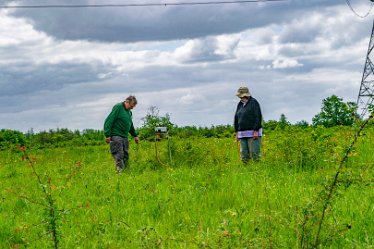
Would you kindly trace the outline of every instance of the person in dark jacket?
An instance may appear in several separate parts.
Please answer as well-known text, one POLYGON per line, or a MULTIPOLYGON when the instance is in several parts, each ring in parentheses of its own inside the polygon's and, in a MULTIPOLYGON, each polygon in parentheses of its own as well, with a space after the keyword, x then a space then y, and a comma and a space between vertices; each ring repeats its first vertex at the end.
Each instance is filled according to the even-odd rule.
POLYGON ((118 173, 121 173, 123 169, 127 166, 127 164, 129 157, 128 151, 129 147, 129 143, 128 138, 129 134, 134 137, 135 143, 139 143, 139 138, 134 127, 132 120, 132 114, 131 110, 136 106, 137 100, 135 96, 128 96, 124 102, 118 103, 113 107, 111 112, 105 120, 104 125, 104 133, 106 138, 106 142, 110 144, 110 150, 115 161, 116 169, 118 173))
POLYGON ((240 87, 237 92, 236 96, 240 97, 240 102, 238 103, 235 115, 234 122, 234 126, 237 140, 240 142, 240 152, 241 160, 246 164, 249 160, 260 161, 260 152, 262 132, 262 115, 260 106, 257 100, 252 97, 247 87, 240 87))

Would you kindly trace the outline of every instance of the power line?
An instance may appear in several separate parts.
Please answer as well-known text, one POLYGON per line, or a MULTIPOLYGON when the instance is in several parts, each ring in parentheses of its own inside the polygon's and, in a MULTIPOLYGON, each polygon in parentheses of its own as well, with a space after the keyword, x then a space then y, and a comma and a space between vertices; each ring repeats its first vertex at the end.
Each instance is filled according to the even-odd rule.
POLYGON ((117 7, 150 7, 181 6, 204 5, 210 5, 233 4, 255 3, 268 2, 277 2, 288 1, 286 0, 249 0, 245 1, 217 1, 197 2, 189 3, 185 2, 177 3, 153 3, 131 4, 98 4, 76 5, 78 4, 66 5, 0 5, 0 9, 4 9, 35 8, 33 9, 42 8, 94 8, 117 7))
POLYGON ((367 17, 370 13, 373 7, 374 2, 371 0, 371 4, 370 8, 366 14, 362 15, 361 15, 355 11, 350 2, 350 0, 346 0, 346 2, 349 7, 353 13, 357 16, 361 18, 363 18, 367 17))

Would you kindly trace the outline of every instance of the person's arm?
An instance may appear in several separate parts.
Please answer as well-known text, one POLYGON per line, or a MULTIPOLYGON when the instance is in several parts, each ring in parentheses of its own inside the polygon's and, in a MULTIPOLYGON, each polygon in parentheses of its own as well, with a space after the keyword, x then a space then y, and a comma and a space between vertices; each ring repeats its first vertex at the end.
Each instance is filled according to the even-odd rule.
POLYGON ((238 118, 237 113, 239 108, 239 104, 241 103, 238 103, 234 118, 234 129, 237 134, 238 130, 238 118))
POLYGON ((257 100, 253 99, 254 115, 254 126, 253 139, 255 139, 256 140, 259 136, 259 129, 261 128, 262 116, 260 106, 257 100))
POLYGON ((252 136, 254 140, 258 139, 259 136, 259 132, 257 131, 253 131, 253 135, 252 136))
POLYGON ((239 127, 238 123, 238 119, 237 112, 239 108, 239 104, 241 103, 238 103, 234 118, 234 130, 235 132, 236 140, 238 140, 238 125, 239 127))
POLYGON ((139 143, 140 140, 137 133, 136 132, 135 128, 132 122, 131 124, 130 130, 129 132, 134 138, 135 143, 139 143))
POLYGON ((254 100, 253 103, 254 120, 253 130, 257 132, 257 134, 260 128, 261 128, 262 116, 260 106, 256 99, 252 99, 254 100))
POLYGON ((140 141, 139 137, 137 136, 133 138, 135 139, 134 140, 137 145, 140 141))
POLYGON ((109 143, 111 139, 111 131, 113 124, 118 112, 118 107, 116 106, 115 105, 112 109, 111 113, 109 114, 105 120, 104 125, 104 134, 106 138, 106 142, 109 143))

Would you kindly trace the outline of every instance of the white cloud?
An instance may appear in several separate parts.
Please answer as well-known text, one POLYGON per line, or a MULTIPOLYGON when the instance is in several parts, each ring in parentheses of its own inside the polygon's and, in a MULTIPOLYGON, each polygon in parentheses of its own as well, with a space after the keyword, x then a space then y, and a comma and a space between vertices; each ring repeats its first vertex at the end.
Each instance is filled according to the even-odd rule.
POLYGON ((0 11, 0 128, 26 130, 32 128, 36 130, 56 128, 82 129, 89 128, 101 129, 103 120, 114 104, 121 101, 130 94, 136 94, 140 103, 134 111, 134 120, 138 126, 150 106, 158 106, 161 114, 170 113, 172 121, 179 125, 203 125, 231 124, 237 101, 235 90, 242 85, 247 85, 256 99, 260 102, 265 119, 278 119, 283 112, 291 122, 310 120, 320 109, 322 99, 335 94, 347 101, 356 101, 373 20, 356 18, 342 1, 324 0, 309 1, 293 0, 285 3, 253 5, 227 5, 200 7, 139 9, 55 10, 19 10, 11 12, 0 11))
POLYGON ((183 105, 191 105, 196 103, 197 104, 199 103, 199 99, 200 101, 203 97, 200 95, 195 95, 191 93, 188 93, 188 94, 181 96, 179 100, 177 101, 183 105))
POLYGON ((285 58, 283 59, 277 59, 272 62, 273 68, 277 69, 281 69, 295 67, 297 67, 304 66, 297 61, 298 60, 285 58))
POLYGON ((236 48, 239 41, 238 37, 234 35, 226 36, 211 37, 207 37, 203 39, 196 39, 187 41, 184 45, 176 49, 175 52, 176 57, 180 59, 183 62, 198 62, 221 61, 231 59, 235 57, 234 53, 236 48))

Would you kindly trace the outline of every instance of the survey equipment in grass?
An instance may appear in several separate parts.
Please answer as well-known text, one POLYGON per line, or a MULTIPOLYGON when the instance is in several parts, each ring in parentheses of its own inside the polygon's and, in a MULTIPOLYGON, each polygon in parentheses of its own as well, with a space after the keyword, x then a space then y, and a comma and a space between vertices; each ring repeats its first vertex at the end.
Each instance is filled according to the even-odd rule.
POLYGON ((161 140, 166 138, 167 140, 167 146, 169 159, 169 163, 172 164, 172 159, 170 147, 170 137, 168 133, 167 127, 155 127, 155 146, 156 158, 159 163, 164 166, 167 166, 160 158, 159 143, 161 140))

